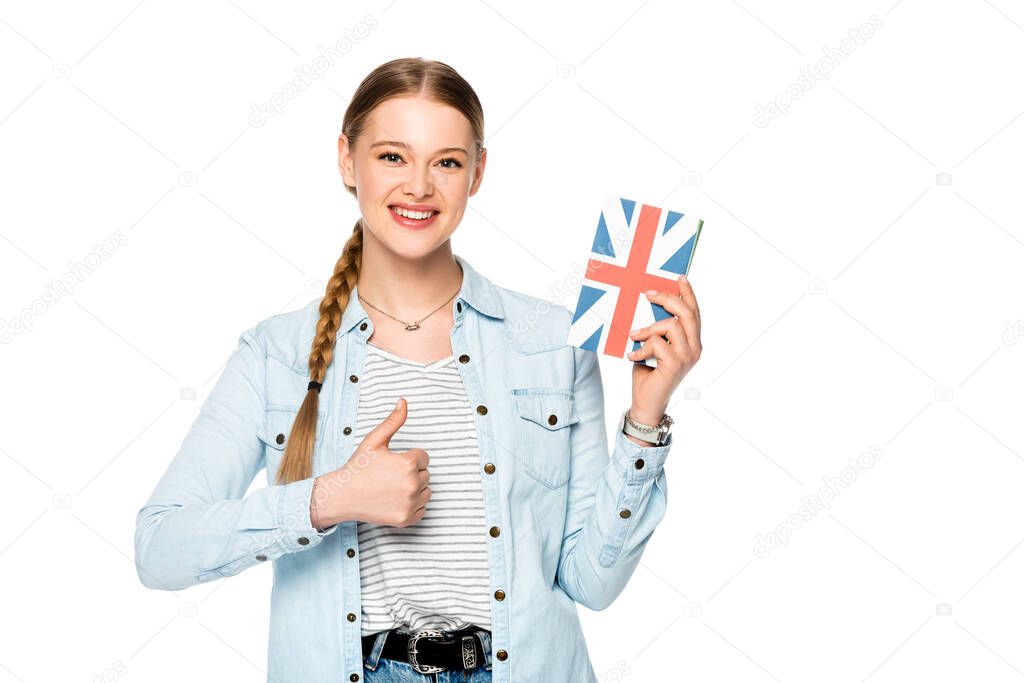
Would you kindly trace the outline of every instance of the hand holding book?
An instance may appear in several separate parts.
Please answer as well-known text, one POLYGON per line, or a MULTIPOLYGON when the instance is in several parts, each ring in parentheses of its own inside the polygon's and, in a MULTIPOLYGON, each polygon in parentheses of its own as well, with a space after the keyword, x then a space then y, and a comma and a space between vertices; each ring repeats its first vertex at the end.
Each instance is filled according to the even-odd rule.
POLYGON ((639 423, 658 424, 673 392, 700 356, 700 314, 695 295, 687 277, 703 221, 697 217, 619 197, 608 197, 599 218, 568 338, 570 345, 633 361, 633 400, 629 415, 639 423))

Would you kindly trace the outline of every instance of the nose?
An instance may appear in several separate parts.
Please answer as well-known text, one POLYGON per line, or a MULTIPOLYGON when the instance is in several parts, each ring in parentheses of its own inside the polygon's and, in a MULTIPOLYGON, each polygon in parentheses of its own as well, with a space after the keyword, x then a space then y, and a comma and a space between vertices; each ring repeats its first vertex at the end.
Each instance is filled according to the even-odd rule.
POLYGON ((414 164, 409 166, 409 173, 403 185, 403 192, 414 197, 426 197, 432 195, 434 190, 434 179, 433 174, 429 166, 425 164, 414 164))

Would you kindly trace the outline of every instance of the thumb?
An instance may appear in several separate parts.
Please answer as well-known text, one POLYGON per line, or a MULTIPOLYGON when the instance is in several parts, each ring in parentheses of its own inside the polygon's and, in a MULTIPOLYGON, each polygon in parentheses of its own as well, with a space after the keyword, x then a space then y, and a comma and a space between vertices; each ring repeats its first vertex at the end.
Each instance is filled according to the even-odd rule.
POLYGON ((405 422, 408 412, 407 401, 403 398, 399 398, 394 409, 385 419, 366 435, 362 443, 372 447, 388 447, 390 440, 399 429, 405 422))

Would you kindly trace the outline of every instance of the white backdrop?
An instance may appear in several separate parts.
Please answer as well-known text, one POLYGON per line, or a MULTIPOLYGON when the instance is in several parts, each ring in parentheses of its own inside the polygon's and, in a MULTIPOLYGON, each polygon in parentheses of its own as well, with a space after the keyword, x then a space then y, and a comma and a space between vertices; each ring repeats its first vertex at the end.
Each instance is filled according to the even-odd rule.
MULTIPOLYGON (((565 288, 588 253, 600 201, 610 193, 700 214, 706 221, 690 275, 702 309, 704 354, 675 395, 676 445, 668 460, 669 508, 629 586, 608 611, 581 611, 594 666, 602 681, 1016 681, 1023 677, 1024 433, 1021 426, 1024 313, 1022 174, 1024 9, 1012 2, 755 3, 611 2, 282 3, 241 1, 0 3, 0 402, 2 648, 0 681, 264 681, 271 567, 257 567, 233 578, 175 593, 146 590, 138 581, 132 559, 135 516, 178 447, 243 328, 318 296, 358 213, 337 172, 336 140, 347 99, 370 69, 397 56, 422 56, 450 63, 474 86, 484 104, 489 162, 483 184, 453 239, 454 250, 497 283, 574 307, 565 288), (302 91, 287 86, 302 71, 313 75, 302 91)), ((603 357, 608 425, 629 402, 630 362, 603 357)))

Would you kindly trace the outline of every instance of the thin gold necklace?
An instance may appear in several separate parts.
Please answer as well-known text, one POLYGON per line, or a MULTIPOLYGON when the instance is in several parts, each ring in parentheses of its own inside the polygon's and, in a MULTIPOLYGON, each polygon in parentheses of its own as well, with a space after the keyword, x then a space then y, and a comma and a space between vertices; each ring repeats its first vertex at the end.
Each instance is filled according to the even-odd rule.
POLYGON ((458 292, 458 289, 448 300, 422 318, 411 323, 401 320, 382 310, 365 300, 365 298, 360 294, 358 294, 358 298, 364 303, 383 314, 403 324, 406 331, 412 331, 420 329, 420 323, 452 300, 458 292))

